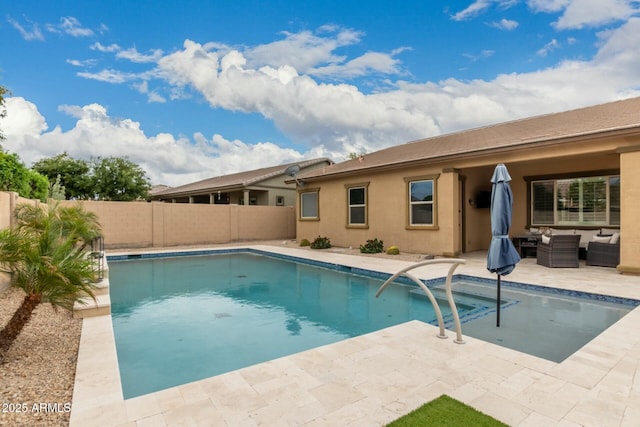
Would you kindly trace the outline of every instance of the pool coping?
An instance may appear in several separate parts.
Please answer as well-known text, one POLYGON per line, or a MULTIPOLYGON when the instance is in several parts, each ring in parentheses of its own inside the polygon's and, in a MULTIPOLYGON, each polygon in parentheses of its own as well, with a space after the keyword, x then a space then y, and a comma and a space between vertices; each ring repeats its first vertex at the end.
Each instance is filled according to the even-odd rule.
MULTIPOLYGON (((116 426, 153 424, 158 425, 173 425, 181 419, 195 419, 203 414, 231 424, 257 425, 276 416, 293 418, 293 424, 337 425, 348 414, 358 420, 367 420, 368 425, 385 424, 429 399, 445 392, 511 425, 519 425, 538 420, 550 420, 579 423, 604 416, 592 408, 593 392, 604 382, 606 392, 616 398, 618 413, 612 416, 621 422, 631 415, 640 413, 640 403, 628 400, 639 392, 640 386, 632 381, 625 393, 614 393, 616 386, 605 380, 611 375, 616 378, 619 364, 637 366, 638 356, 630 356, 631 350, 640 348, 640 335, 632 325, 640 319, 640 310, 636 308, 606 331, 566 360, 558 364, 464 336, 467 343, 461 346, 435 338, 437 328, 418 322, 412 322, 207 379, 127 400, 123 400, 110 315, 84 319, 77 368, 71 417, 71 426, 116 426), (403 361, 392 368, 393 375, 416 376, 401 370, 406 361, 415 363, 424 351, 434 354, 446 353, 445 359, 439 362, 437 375, 428 376, 433 380, 419 397, 412 394, 421 384, 412 384, 413 389, 391 396, 380 397, 381 390, 374 387, 363 392, 358 383, 370 381, 369 376, 362 374, 350 382, 331 376, 358 355, 375 364, 364 355, 377 352, 388 354, 403 361), (286 386, 299 390, 307 399, 302 406, 314 414, 309 420, 300 409, 296 416, 284 414, 279 401, 271 402, 271 394, 261 390, 265 383, 277 383, 279 379, 289 377, 292 366, 310 360, 320 359, 310 365, 321 370, 322 376, 295 369, 302 379, 286 386), (493 360, 504 372, 485 366, 490 374, 477 372, 478 378, 448 364, 453 359, 465 360, 465 365, 473 367, 477 361, 493 360), (356 402, 324 402, 328 397, 312 393, 319 388, 342 392, 350 390, 364 396, 356 402), (228 396, 237 394, 252 402, 250 409, 235 401, 227 402, 228 396), (498 393, 482 384, 488 383, 507 387, 505 393, 498 393), (404 349, 407 343, 422 343, 418 348, 404 349), (544 408, 546 399, 555 395, 555 401, 546 402, 554 409, 544 408), (364 412, 363 407, 374 402, 378 405, 364 412), (341 355, 333 359, 324 358, 327 353, 341 355), (554 390, 543 395, 551 383, 554 390), (571 391, 574 396, 566 395, 560 390, 571 391), (520 391, 514 397, 513 386, 520 391), (621 411, 619 399, 625 402, 621 411), (504 402, 511 402, 511 410, 504 402)), ((337 260, 361 268, 372 268, 390 275, 398 270, 398 265, 410 263, 324 252, 310 254, 297 249, 256 245, 228 248, 236 252, 250 248, 290 256, 312 256, 316 261, 333 263, 337 260)), ((430 279, 443 276, 441 267, 421 272, 419 278, 430 279)), ((151 255, 176 252, 169 250, 144 252, 151 255)), ((638 294, 633 292, 623 298, 638 299, 638 294)), ((192 255, 196 250, 181 251, 192 255)))

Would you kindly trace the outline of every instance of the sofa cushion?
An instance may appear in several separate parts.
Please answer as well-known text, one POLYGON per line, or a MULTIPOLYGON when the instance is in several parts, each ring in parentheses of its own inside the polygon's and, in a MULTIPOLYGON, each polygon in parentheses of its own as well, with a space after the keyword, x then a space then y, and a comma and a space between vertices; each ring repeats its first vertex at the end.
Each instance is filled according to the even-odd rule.
POLYGON ((611 237, 612 236, 593 236, 592 239, 593 242, 608 243, 610 243, 611 237))
POLYGON ((551 228, 551 234, 554 235, 561 235, 576 234, 576 233, 575 229, 559 229, 551 228))
POLYGON ((615 233, 620 231, 619 229, 609 228, 602 228, 600 234, 603 235, 608 235, 610 236, 614 234, 615 233))
POLYGON ((589 230, 584 230, 578 229, 574 232, 577 234, 580 234, 581 236, 580 240, 579 247, 583 248, 587 248, 589 241, 591 241, 593 237, 598 235, 601 231, 599 229, 589 230))

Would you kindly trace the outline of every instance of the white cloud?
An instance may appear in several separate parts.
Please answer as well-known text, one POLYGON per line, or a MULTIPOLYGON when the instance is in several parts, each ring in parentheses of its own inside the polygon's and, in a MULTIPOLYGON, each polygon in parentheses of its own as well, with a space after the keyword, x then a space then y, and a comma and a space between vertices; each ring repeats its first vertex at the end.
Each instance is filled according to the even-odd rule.
POLYGON ((8 115, 0 123, 7 137, 3 144, 6 150, 18 153, 25 164, 29 165, 42 158, 54 156, 65 151, 75 158, 84 159, 99 156, 126 156, 145 170, 153 183, 178 185, 213 176, 264 167, 266 158, 270 165, 295 161, 322 155, 317 149, 304 154, 291 149, 282 148, 271 142, 248 144, 238 140, 228 140, 218 134, 208 138, 201 134, 195 134, 192 141, 186 138, 176 138, 169 134, 146 135, 139 123, 130 119, 118 119, 111 117, 103 106, 96 104, 82 106, 61 106, 60 110, 77 119, 75 126, 64 133, 59 126, 48 132, 46 122, 33 103, 21 98, 13 97, 6 100, 8 115))
POLYGON ((7 112, 7 117, 0 119, 2 124, 0 128, 2 128, 6 135, 19 135, 36 136, 40 134, 48 128, 45 118, 39 112, 36 105, 20 97, 10 97, 5 99, 5 105, 7 112))
POLYGON ((484 50, 479 53, 475 55, 466 53, 462 55, 467 58, 473 62, 475 62, 481 59, 488 58, 494 55, 496 51, 492 50, 484 50))
POLYGON ((90 49, 95 50, 97 50, 101 52, 117 52, 121 50, 120 46, 116 44, 112 44, 107 46, 105 46, 98 42, 96 42, 90 46, 90 49))
POLYGON ((17 21, 9 17, 8 16, 7 20, 21 35, 25 41, 37 40, 44 41, 45 39, 38 25, 38 24, 28 21, 28 24, 32 27, 29 29, 27 29, 21 24, 17 21))
POLYGON ((84 78, 105 82, 112 83, 123 83, 131 80, 138 77, 136 74, 129 73, 125 73, 117 70, 110 69, 108 70, 103 70, 99 72, 95 73, 85 72, 78 72, 77 75, 84 78))
POLYGON ((74 37, 89 37, 94 35, 94 32, 90 29, 82 27, 78 19, 74 17, 68 16, 70 17, 61 17, 60 22, 59 28, 65 33, 74 37))
POLYGON ((511 31, 515 29, 519 26, 519 23, 516 21, 503 18, 499 21, 495 21, 490 23, 489 25, 495 28, 501 29, 502 30, 511 31))
POLYGON ((149 103, 165 103, 167 102, 166 98, 161 95, 155 91, 152 91, 148 92, 147 97, 149 103))
MULTIPOLYGON (((358 77, 378 73, 394 75, 403 74, 404 72, 401 67, 401 62, 393 57, 393 55, 377 52, 369 52, 358 57, 343 64, 335 64, 309 69, 308 74, 314 76, 334 78, 347 78, 358 77)), ((396 50, 399 54, 402 49, 396 50)))
POLYGON ((149 103, 166 103, 167 99, 155 91, 150 91, 148 87, 148 81, 145 80, 139 83, 135 83, 132 85, 139 93, 147 95, 147 99, 149 103))
POLYGON ((578 29, 586 27, 597 27, 619 21, 624 21, 640 13, 640 3, 636 0, 528 0, 527 3, 534 12, 557 13, 562 13, 559 19, 552 25, 559 30, 568 29, 578 29))
POLYGON ((150 54, 146 55, 139 52, 134 48, 130 48, 130 49, 119 51, 116 55, 117 58, 126 59, 136 63, 145 63, 156 62, 163 56, 163 51, 159 49, 152 50, 150 54))
POLYGON ((557 49, 560 48, 560 44, 556 39, 552 39, 551 41, 544 45, 544 47, 538 50, 536 53, 539 56, 545 57, 546 56, 552 51, 557 49))
POLYGON ((285 39, 247 49, 244 53, 250 67, 257 67, 265 65, 277 68, 285 65, 293 67, 300 72, 305 73, 321 64, 337 64, 344 61, 346 57, 338 56, 333 53, 337 48, 356 44, 360 41, 363 33, 349 29, 334 28, 326 26, 319 31, 325 34, 321 37, 309 31, 294 33, 284 32, 285 39))
POLYGON ((109 27, 106 24, 102 23, 101 23, 97 30, 99 34, 104 34, 108 32, 109 31, 109 27))
POLYGON ((507 9, 513 6, 518 3, 518 0, 476 0, 470 5, 466 8, 461 11, 454 14, 451 18, 456 21, 461 21, 473 18, 481 14, 491 7, 495 5, 502 9, 507 9))
MULTIPOLYGON (((526 0, 528 7, 534 12, 540 12, 550 14, 562 14, 552 25, 558 30, 571 29, 578 29, 586 27, 597 27, 615 22, 624 21, 640 13, 640 5, 638 0, 526 0)), ((475 18, 494 6, 503 9, 507 9, 517 4, 519 0, 476 0, 466 8, 451 17, 456 21, 461 21, 475 18)), ((498 23, 494 22, 490 25, 500 28, 504 24, 503 29, 514 29, 509 27, 514 21, 503 20, 498 23)))
POLYGON ((97 64, 97 60, 93 59, 84 60, 68 59, 65 61, 71 65, 78 67, 92 67, 96 65, 97 64))

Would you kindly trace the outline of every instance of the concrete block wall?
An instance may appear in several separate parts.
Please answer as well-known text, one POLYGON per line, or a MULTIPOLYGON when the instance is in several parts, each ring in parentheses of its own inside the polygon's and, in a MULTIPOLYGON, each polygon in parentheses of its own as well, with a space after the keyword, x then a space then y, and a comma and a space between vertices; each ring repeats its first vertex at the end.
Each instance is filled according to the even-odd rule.
POLYGON ((185 245, 220 244, 237 241, 295 239, 295 212, 293 206, 249 206, 227 205, 185 204, 135 202, 63 201, 62 205, 73 205, 79 203, 87 210, 96 214, 102 226, 106 249, 126 248, 167 247, 185 245))

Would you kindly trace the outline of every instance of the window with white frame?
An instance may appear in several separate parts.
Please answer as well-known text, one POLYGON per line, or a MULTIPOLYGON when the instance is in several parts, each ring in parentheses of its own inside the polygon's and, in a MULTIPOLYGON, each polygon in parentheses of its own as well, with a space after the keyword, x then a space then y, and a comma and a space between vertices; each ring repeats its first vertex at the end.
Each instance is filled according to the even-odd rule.
POLYGON ((356 184, 346 185, 347 191, 348 217, 347 215, 347 226, 363 227, 367 225, 367 197, 368 183, 364 184, 356 184))
POLYGON ((300 219, 319 219, 319 190, 309 190, 311 191, 300 192, 300 219))
POLYGON ((409 205, 408 220, 409 226, 435 226, 435 179, 416 179, 414 180, 407 180, 409 205))
POLYGON ((577 177, 573 178, 536 180, 531 181, 531 225, 620 225, 620 176, 616 175, 604 176, 577 177))

